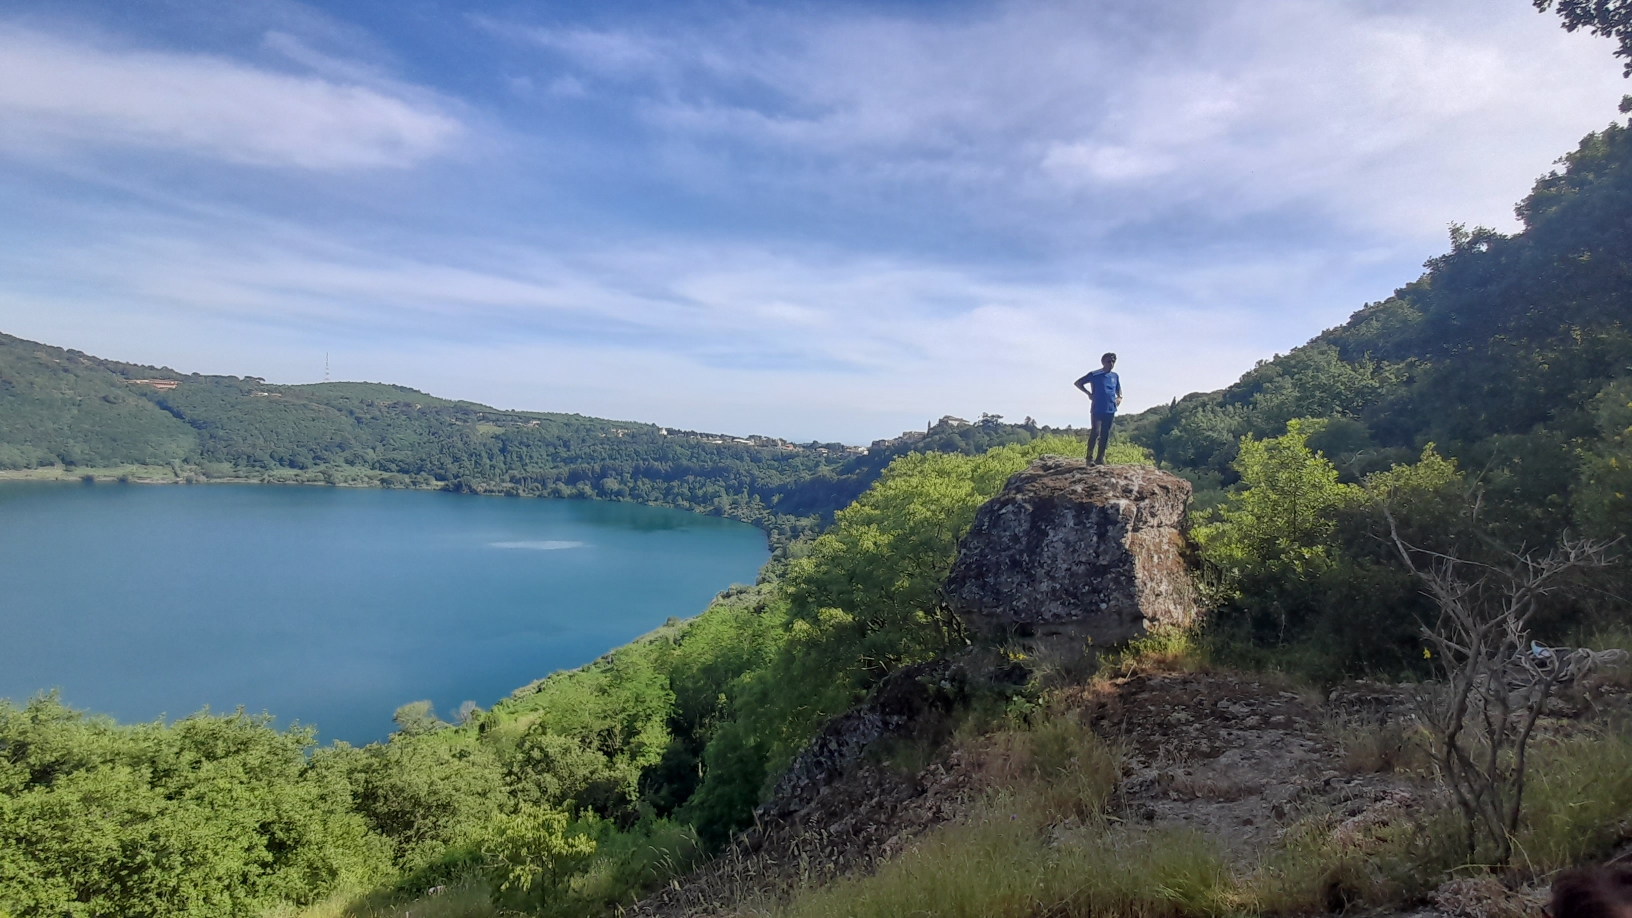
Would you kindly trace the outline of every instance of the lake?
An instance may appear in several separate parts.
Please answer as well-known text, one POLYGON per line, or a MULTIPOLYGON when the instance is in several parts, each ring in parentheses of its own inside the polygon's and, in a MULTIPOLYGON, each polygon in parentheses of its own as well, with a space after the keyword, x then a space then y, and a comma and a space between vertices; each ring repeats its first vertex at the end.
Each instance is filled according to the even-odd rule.
POLYGON ((428 698, 445 720, 466 699, 487 707, 510 691, 557 669, 576 667, 676 616, 692 616, 731 583, 751 582, 768 555, 764 534, 747 524, 668 509, 609 502, 501 498, 429 492, 245 485, 177 486, 3 482, 0 486, 0 696, 20 702, 40 690, 59 687, 66 703, 129 721, 242 707, 318 727, 321 739, 360 743, 385 737, 397 705, 428 698))

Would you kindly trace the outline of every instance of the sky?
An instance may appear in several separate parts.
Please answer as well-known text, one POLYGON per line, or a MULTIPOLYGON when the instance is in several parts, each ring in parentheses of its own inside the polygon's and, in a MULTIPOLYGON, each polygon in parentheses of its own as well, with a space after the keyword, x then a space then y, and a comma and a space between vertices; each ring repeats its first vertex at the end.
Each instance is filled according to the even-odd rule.
POLYGON ((1416 277, 1456 222, 1514 231, 1513 205, 1631 91, 1607 40, 1567 32, 1525 0, 1082 0, 1078 2, 564 2, 117 0, 0 1, 0 332, 133 362, 299 383, 334 378, 392 382, 506 408, 565 411, 694 429, 866 444, 947 414, 1085 425, 1088 403, 1069 383, 1115 350, 1130 411, 1223 385, 1416 277))

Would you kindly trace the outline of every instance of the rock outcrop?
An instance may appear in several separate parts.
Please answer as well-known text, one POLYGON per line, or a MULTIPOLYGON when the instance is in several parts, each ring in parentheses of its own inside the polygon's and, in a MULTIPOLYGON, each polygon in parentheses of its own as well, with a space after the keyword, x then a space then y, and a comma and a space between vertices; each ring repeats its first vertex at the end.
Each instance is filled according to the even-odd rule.
POLYGON ((948 602, 978 633, 1079 650, 1085 640, 1099 646, 1117 645, 1159 626, 1185 626, 1193 622, 1198 612, 1186 561, 1185 517, 1192 487, 1181 478, 1154 468, 1134 465, 1090 466, 1084 460, 1047 456, 1010 478, 1001 494, 982 506, 961 545, 945 589, 948 602))

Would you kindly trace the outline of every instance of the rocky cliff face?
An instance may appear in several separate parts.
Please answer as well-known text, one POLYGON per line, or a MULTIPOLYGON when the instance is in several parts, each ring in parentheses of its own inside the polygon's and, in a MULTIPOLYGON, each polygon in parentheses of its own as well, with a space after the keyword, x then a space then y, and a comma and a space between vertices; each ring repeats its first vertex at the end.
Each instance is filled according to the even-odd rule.
POLYGON ((1091 466, 1081 459, 1044 457, 1011 478, 1000 495, 981 507, 961 547, 945 589, 948 602, 980 633, 992 637, 1012 637, 1074 650, 1086 641, 1098 646, 1117 645, 1159 626, 1187 626, 1195 620, 1197 608, 1186 564, 1185 517, 1191 490, 1188 481, 1148 466, 1091 466))

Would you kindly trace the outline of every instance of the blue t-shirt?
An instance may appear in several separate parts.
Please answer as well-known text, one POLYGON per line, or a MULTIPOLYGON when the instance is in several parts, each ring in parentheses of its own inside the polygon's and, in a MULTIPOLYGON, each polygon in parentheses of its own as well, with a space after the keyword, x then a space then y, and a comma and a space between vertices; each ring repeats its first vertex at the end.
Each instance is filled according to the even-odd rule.
POLYGON ((1087 373, 1088 383, 1091 389, 1091 398, 1092 412, 1097 415, 1115 415, 1117 407, 1117 398, 1121 394, 1119 378, 1115 372, 1102 369, 1087 373))

